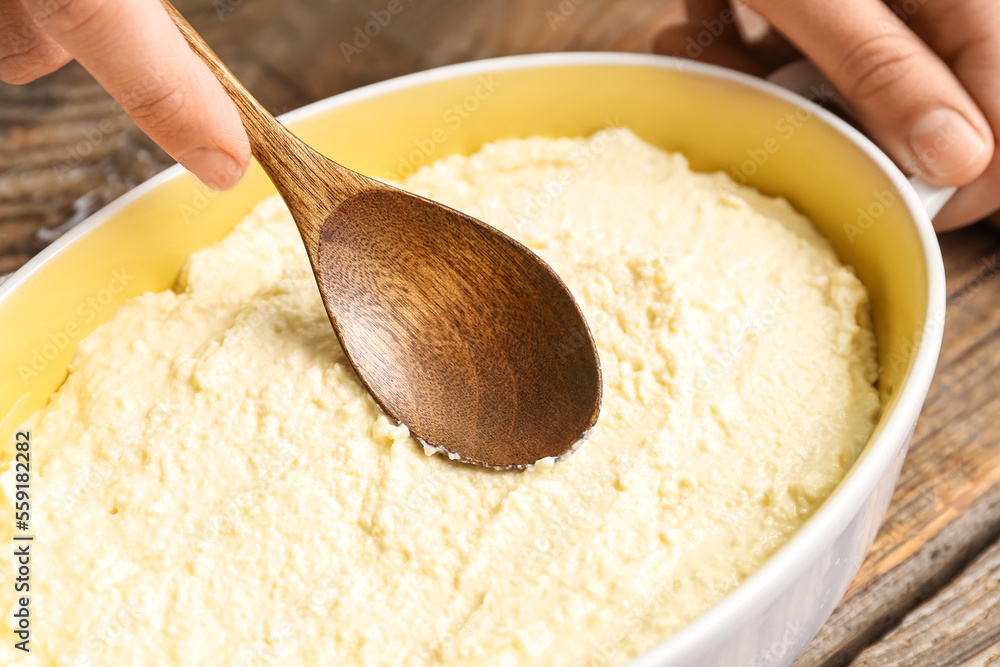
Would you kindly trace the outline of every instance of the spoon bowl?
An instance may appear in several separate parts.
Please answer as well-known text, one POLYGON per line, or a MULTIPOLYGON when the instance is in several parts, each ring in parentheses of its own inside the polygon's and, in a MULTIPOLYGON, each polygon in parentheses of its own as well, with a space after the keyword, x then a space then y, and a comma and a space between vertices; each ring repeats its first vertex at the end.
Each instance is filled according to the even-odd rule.
POLYGON ((384 408, 428 444, 470 462, 499 467, 518 467, 563 454, 593 425, 600 396, 600 379, 596 354, 580 310, 550 268, 515 241, 471 217, 401 190, 376 188, 346 200, 337 207, 320 230, 318 282, 332 320, 348 356, 366 386, 384 408), (399 368, 419 371, 401 374, 399 368))
POLYGON ((522 468, 545 458, 563 456, 582 440, 597 421, 601 398, 601 377, 598 353, 585 318, 568 289, 550 267, 523 245, 479 220, 448 207, 352 171, 313 150, 288 131, 253 98, 170 3, 161 2, 196 54, 207 64, 234 101, 246 128, 253 154, 283 197, 301 234, 327 313, 347 358, 372 397, 392 419, 407 426, 414 438, 456 460, 502 469, 522 468))

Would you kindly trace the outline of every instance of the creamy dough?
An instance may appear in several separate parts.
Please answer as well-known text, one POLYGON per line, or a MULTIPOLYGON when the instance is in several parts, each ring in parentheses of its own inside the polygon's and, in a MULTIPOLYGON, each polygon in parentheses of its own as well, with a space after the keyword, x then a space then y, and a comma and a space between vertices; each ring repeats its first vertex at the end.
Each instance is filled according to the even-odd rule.
MULTIPOLYGON (((0 643, 0 664, 7 665, 621 665, 717 603, 782 545, 833 489, 866 443, 880 408, 874 385, 877 369, 865 289, 808 221, 784 202, 736 185, 724 175, 691 173, 683 157, 648 146, 623 129, 610 128, 588 139, 534 139, 497 141, 470 157, 450 156, 408 177, 403 186, 488 220, 531 246, 564 278, 582 305, 600 350, 605 384, 601 417, 590 439, 568 459, 522 472, 495 472, 430 456, 368 398, 335 341, 294 226, 279 199, 264 201, 221 242, 191 255, 173 291, 133 298, 80 345, 64 385, 33 421, 34 482, 33 643, 28 657, 0 643)), ((0 590, 3 624, 10 623, 14 600, 9 577, 0 590)), ((3 521, 2 571, 12 572, 9 521, 3 521)), ((3 473, 3 517, 11 516, 12 470, 3 473)))

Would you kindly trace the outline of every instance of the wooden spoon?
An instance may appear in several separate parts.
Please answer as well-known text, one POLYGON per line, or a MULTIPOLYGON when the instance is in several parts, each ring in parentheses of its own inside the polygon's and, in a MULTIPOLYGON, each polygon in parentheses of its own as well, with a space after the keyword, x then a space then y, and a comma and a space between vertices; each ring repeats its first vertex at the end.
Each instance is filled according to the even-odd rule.
POLYGON ((300 231, 331 323, 351 365, 374 399, 391 418, 408 426, 412 436, 458 460, 498 468, 520 468, 546 457, 560 457, 584 438, 597 419, 601 397, 600 362, 588 325, 567 287, 543 261, 519 243, 486 224, 449 207, 387 185, 346 168, 312 150, 280 124, 244 88, 168 0, 162 3, 196 54, 202 58, 233 99, 248 133, 253 153, 285 201, 300 231))

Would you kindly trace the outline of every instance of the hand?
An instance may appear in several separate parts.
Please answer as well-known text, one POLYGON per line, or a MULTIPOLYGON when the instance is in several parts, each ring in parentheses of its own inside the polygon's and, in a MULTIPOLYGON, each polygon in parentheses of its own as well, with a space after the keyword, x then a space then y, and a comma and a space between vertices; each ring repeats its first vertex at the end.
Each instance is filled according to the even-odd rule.
POLYGON ((235 106, 206 66, 196 57, 157 0, 0 0, 0 80, 18 85, 54 71, 75 57, 107 90, 141 128, 165 150, 210 187, 226 190, 236 185, 250 162, 250 147, 235 106))
POLYGON ((767 33, 759 40, 743 39, 727 0, 687 0, 688 23, 665 30, 657 38, 654 50, 671 55, 688 56, 761 75, 799 56, 782 37, 786 38, 819 67, 847 101, 853 114, 902 169, 938 186, 962 186, 934 220, 937 230, 950 229, 977 221, 1000 208, 1000 156, 995 154, 994 130, 1000 130, 1000 2, 989 0, 866 0, 744 0, 747 5, 781 34, 767 33))

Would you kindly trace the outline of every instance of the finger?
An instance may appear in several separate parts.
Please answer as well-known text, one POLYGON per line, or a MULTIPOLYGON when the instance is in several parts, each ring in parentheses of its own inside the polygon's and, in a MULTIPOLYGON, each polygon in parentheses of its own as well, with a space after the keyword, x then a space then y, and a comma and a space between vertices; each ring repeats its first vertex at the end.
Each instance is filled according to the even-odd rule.
POLYGON ((851 105, 852 112, 890 154, 906 169, 937 185, 964 185, 980 175, 990 162, 993 152, 993 134, 981 111, 944 62, 886 6, 876 0, 844 0, 834 3, 823 0, 755 0, 752 6, 816 63, 851 105))
POLYGON ((73 55, 122 106, 138 125, 165 150, 209 186, 222 190, 234 186, 249 165, 249 143, 235 107, 213 75, 191 50, 157 0, 21 0, 24 6, 34 17, 44 16, 44 27, 48 34, 73 55))
MULTIPOLYGON (((905 2, 901 6, 902 18, 952 69, 984 114, 995 133, 1000 127, 1000 50, 1000 3, 974 0, 957 0, 950 3, 928 3, 911 6, 905 2)), ((1000 208, 1000 155, 994 154, 993 160, 985 172, 974 182, 960 189, 935 218, 935 226, 940 230, 950 229, 978 220, 1000 208)))
POLYGON ((0 0, 0 80, 13 84, 24 84, 53 71, 67 63, 72 57, 56 42, 47 36, 32 19, 20 4, 14 0, 0 0))

